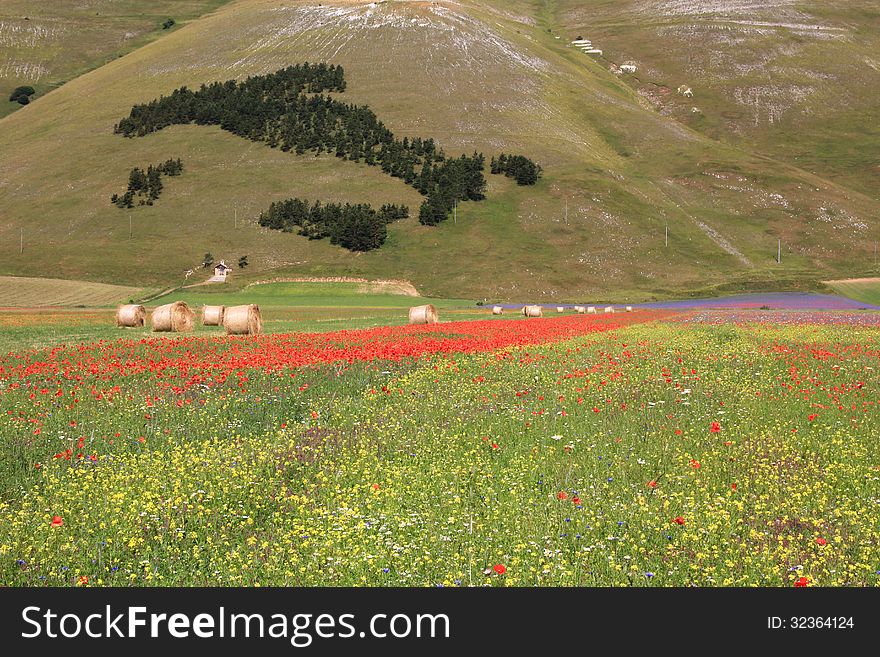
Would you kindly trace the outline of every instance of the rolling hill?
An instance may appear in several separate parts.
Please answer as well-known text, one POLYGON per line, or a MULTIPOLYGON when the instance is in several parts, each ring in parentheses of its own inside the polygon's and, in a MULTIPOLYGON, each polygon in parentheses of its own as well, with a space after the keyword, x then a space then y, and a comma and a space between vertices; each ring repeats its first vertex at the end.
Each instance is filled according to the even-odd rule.
POLYGON ((32 86, 38 97, 79 75, 140 46, 221 5, 226 0, 152 0, 147 3, 134 0, 88 0, 76 2, 36 2, 32 0, 5 0, 0 6, 0 118, 21 108, 21 104, 7 101, 13 89, 20 85, 32 86))
POLYGON ((876 102, 880 79, 880 4, 875 0, 854 0, 832 3, 815 0, 699 0, 561 0, 556 3, 559 22, 567 31, 592 38, 602 51, 609 70, 615 70, 659 112, 709 136, 761 152, 849 186, 880 199, 880 103, 876 102), (675 92, 681 84, 690 87, 694 96, 686 98, 675 92), (637 68, 632 74, 619 69, 625 62, 637 68))
POLYGON ((827 279, 872 274, 874 245, 880 231, 877 202, 864 186, 831 169, 801 168, 778 152, 761 150, 759 137, 737 142, 651 104, 640 87, 612 71, 607 55, 597 59, 569 46, 590 10, 608 18, 612 3, 590 2, 313 2, 237 0, 67 84, 0 121, 0 273, 80 279, 145 288, 178 285, 206 252, 233 262, 247 254, 252 267, 232 276, 349 276, 411 280, 425 295, 498 299, 578 299, 611 291, 622 300, 756 288, 809 287, 827 279), (347 102, 364 103, 399 137, 433 137, 448 154, 518 152, 537 160, 545 174, 536 187, 519 187, 507 178, 488 175, 488 199, 460 204, 456 218, 431 229, 413 219, 422 197, 410 187, 372 167, 311 153, 298 156, 237 137, 214 126, 178 125, 132 140, 113 134, 113 126, 135 106, 180 87, 263 74, 306 60, 343 65, 347 91, 331 95, 347 102), (357 255, 327 243, 260 228, 255 219, 271 202, 294 196, 335 202, 406 203, 412 218, 392 224, 382 249, 357 255), (122 210, 110 204, 110 195, 124 188, 129 170, 169 159, 182 158, 185 174, 168 180, 156 205, 122 210), (776 263, 778 239, 782 244, 782 262, 776 263))

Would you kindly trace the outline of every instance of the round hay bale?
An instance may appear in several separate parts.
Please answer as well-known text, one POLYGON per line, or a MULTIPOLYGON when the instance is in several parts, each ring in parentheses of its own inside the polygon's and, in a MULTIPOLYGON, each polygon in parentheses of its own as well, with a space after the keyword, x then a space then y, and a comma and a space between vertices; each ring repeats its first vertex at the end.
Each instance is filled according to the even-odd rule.
POLYGON ((575 312, 581 314, 585 313, 586 310, 584 306, 575 306, 574 308, 575 312))
POLYGON ((536 305, 530 305, 528 306, 524 306, 522 310, 523 315, 527 317, 543 317, 543 310, 542 306, 536 305))
POLYGON ((587 309, 587 313, 590 314, 595 314, 596 312, 596 308, 593 306, 588 306, 587 309))
POLYGON ((608 306, 604 308, 604 313, 609 314, 613 314, 614 312, 614 310, 613 306, 608 306))
POLYGON ((625 312, 633 312, 633 307, 631 306, 626 306, 625 310, 627 311, 625 312))
POLYGON ((135 304, 127 304, 118 307, 115 318, 117 327, 144 327, 146 316, 145 308, 141 305, 135 304))
POLYGON ((436 307, 432 304, 410 307, 408 318, 410 324, 436 324, 439 320, 439 316, 436 307))
POLYGON ((153 310, 151 316, 151 324, 153 332, 187 332, 193 329, 195 317, 195 313, 190 309, 186 303, 180 301, 160 306, 153 310))
POLYGON ((261 333, 263 328, 261 314, 259 307, 255 304, 249 304, 225 308, 223 325, 226 329, 227 334, 244 335, 257 335, 261 333))
POLYGON ((503 313, 503 308, 499 306, 494 306, 492 309, 492 314, 495 315, 502 315, 503 313))
POLYGON ((556 312, 559 313, 563 313, 565 310, 565 308, 561 306, 557 306, 556 308, 556 312))
POLYGON ((205 326, 221 326, 223 323, 225 312, 225 306, 222 305, 218 306, 209 306, 205 305, 202 310, 202 324, 205 326))

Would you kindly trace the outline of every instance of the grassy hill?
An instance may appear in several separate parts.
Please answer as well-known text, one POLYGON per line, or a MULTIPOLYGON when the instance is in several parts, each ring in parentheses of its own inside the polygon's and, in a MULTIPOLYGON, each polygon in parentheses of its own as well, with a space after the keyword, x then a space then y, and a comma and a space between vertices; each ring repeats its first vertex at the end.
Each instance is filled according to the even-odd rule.
POLYGON ((143 290, 138 288, 83 281, 58 279, 0 276, 0 307, 71 306, 108 306, 126 302, 130 299, 137 298, 143 294, 143 290))
POLYGON ((873 278, 851 279, 845 280, 827 281, 828 287, 839 294, 864 302, 874 305, 880 305, 880 278, 873 278))
POLYGON ((876 200, 851 186, 703 134, 656 109, 605 63, 567 46, 572 24, 565 3, 492 0, 488 2, 286 2, 238 0, 67 84, 0 122, 0 273, 75 278, 147 288, 179 285, 207 251, 232 263, 247 254, 252 267, 232 275, 249 281, 272 275, 335 276, 407 279, 425 295, 480 299, 580 299, 611 290, 622 300, 767 287, 804 287, 824 279, 871 274, 874 243, 879 237, 876 200), (331 201, 408 203, 414 215, 422 196, 374 168, 313 154, 298 156, 244 140, 214 127, 174 126, 143 138, 127 139, 113 134, 113 126, 135 105, 182 86, 265 73, 301 61, 324 61, 345 66, 348 87, 341 100, 368 104, 396 135, 434 137, 448 153, 518 151, 540 162, 546 174, 536 187, 518 187, 508 179, 489 176, 488 200, 460 205, 456 220, 428 229, 412 218, 392 225, 383 248, 357 256, 330 244, 259 228, 255 218, 272 201, 294 196, 331 201), (120 210, 109 203, 110 194, 124 190, 129 169, 181 157, 185 174, 166 180, 164 193, 154 206, 120 210), (782 264, 775 263, 778 239, 783 243, 782 264), (20 230, 24 229, 24 253, 19 253, 20 230))
POLYGON ((22 107, 16 102, 8 102, 11 91, 19 85, 33 86, 39 96, 59 86, 68 80, 138 47, 223 4, 227 0, 152 0, 148 3, 129 0, 90 0, 86 2, 36 2, 32 0, 5 0, 0 6, 0 118, 22 107), (168 19, 174 20, 174 26, 162 27, 168 19))
POLYGON ((621 73, 621 79, 635 88, 657 111, 709 136, 766 153, 880 199, 880 104, 877 100, 880 72, 880 6, 876 0, 823 1, 819 0, 769 0, 758 3, 751 0, 559 0, 552 3, 564 34, 592 39, 603 52, 602 64, 612 70, 627 62, 637 66, 635 73, 621 73), (679 85, 690 86, 694 95, 689 98, 677 93, 679 85))

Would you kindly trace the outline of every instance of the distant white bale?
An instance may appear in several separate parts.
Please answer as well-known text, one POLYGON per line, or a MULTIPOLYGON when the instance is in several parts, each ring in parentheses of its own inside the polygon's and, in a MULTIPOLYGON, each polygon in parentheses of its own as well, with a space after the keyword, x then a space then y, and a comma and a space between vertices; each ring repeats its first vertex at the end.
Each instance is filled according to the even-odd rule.
POLYGON ((594 306, 591 306, 587 307, 587 313, 590 314, 594 314, 596 313, 596 309, 594 306))
POLYGON ((503 308, 499 306, 494 306, 492 309, 492 314, 495 315, 502 315, 503 313, 503 308))
POLYGON ((633 307, 631 306, 626 306, 626 312, 633 312, 633 307))
POLYGON ((522 308, 522 314, 527 317, 543 317, 543 310, 542 306, 536 305, 529 305, 522 308))
POLYGON ((565 311, 564 307, 560 306, 557 306, 556 309, 557 313, 562 313, 565 311))
POLYGON ((584 306, 575 306, 574 309, 577 313, 581 314, 585 313, 585 309, 586 310, 584 306))
POLYGON ((571 44, 576 45, 591 45, 591 40, 583 39, 572 40, 571 44))
POLYGON ((603 55, 603 51, 600 49, 590 49, 583 51, 589 54, 602 56, 600 55, 603 55))
POLYGON ((637 66, 632 64, 623 64, 619 67, 622 72, 629 73, 635 73, 637 70, 637 66))
POLYGON ((677 90, 678 94, 689 98, 694 96, 692 89, 688 85, 680 85, 677 90))
POLYGON ((608 314, 612 314, 615 312, 613 306, 608 306, 604 308, 604 313, 608 314))

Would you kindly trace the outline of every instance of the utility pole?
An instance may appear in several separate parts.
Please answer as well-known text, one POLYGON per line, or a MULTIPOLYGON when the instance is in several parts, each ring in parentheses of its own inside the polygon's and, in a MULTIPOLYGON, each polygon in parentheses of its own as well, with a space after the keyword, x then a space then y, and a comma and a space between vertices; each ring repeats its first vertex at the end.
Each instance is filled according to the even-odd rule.
POLYGON ((454 201, 453 213, 454 219, 454 224, 457 224, 457 201, 458 200, 454 201))
POLYGON ((665 247, 669 248, 668 247, 668 222, 665 226, 665 247))
POLYGON ((778 242, 777 263, 780 264, 781 262, 781 239, 779 239, 778 242))

